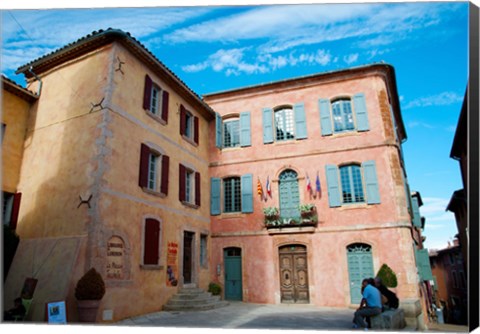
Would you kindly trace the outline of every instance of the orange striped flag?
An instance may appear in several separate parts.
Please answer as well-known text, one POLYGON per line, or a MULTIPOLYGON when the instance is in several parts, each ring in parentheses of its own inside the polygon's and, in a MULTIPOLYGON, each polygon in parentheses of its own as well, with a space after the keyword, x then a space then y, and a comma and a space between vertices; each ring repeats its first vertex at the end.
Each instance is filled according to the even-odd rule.
POLYGON ((260 181, 260 179, 258 179, 257 184, 257 194, 260 195, 261 198, 263 198, 263 189, 262 185, 260 181))

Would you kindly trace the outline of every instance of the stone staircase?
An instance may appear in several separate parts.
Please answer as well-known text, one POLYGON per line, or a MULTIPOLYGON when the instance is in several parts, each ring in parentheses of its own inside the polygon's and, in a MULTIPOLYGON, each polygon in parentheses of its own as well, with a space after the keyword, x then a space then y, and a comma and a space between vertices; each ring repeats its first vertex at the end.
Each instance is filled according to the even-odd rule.
POLYGON ((223 307, 228 305, 228 302, 220 300, 220 296, 214 296, 209 292, 207 292, 199 288, 181 288, 178 293, 168 300, 168 301, 163 307, 163 311, 197 311, 213 309, 223 307))

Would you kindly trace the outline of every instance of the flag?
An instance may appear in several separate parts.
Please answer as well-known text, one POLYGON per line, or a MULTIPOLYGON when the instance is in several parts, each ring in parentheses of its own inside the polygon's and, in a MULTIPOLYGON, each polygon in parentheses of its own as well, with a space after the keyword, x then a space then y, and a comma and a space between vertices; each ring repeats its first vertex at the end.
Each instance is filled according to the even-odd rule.
POLYGON ((321 193, 321 187, 318 173, 317 171, 316 184, 316 193, 321 193))
POLYGON ((269 180, 269 176, 267 176, 266 191, 269 197, 272 197, 271 190, 271 185, 269 180))
POLYGON ((307 173, 306 179, 307 177, 307 182, 306 187, 307 185, 307 190, 310 194, 312 191, 312 189, 310 180, 308 175, 307 173))
POLYGON ((262 185, 260 181, 260 179, 258 179, 257 186, 257 194, 260 195, 261 198, 263 198, 263 190, 262 185))

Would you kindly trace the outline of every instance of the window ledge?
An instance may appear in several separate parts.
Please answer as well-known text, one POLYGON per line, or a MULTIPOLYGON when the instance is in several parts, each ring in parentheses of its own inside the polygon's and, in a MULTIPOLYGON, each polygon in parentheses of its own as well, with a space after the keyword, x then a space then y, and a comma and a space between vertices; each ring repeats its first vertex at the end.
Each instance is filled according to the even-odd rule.
POLYGON ((158 122, 163 125, 167 125, 167 122, 158 115, 157 115, 153 113, 149 110, 145 110, 146 114, 150 117, 157 121, 158 122))
POLYGON ((201 206, 188 202, 184 201, 180 202, 185 206, 195 209, 197 209, 201 206))
POLYGON ((156 191, 153 190, 145 187, 142 188, 142 189, 144 192, 149 194, 152 195, 162 198, 165 198, 167 195, 163 193, 156 191))
POLYGON ((371 205, 369 205, 366 203, 360 203, 356 204, 344 204, 339 208, 342 210, 360 209, 367 209, 371 207, 371 205))
POLYGON ((199 146, 193 139, 187 136, 183 135, 182 134, 182 138, 189 143, 194 146, 197 147, 199 146))
POLYGON ((240 218, 244 217, 245 215, 244 213, 240 212, 223 212, 220 216, 221 219, 240 218))
POLYGON ((164 266, 162 265, 149 265, 141 264, 140 267, 141 269, 148 270, 163 270, 164 268, 164 266))

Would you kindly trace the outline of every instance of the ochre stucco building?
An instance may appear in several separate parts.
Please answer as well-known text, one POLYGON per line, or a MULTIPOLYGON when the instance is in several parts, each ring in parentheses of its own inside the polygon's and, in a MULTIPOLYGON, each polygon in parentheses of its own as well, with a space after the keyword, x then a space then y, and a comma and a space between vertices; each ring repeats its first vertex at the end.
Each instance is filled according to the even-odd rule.
POLYGON ((196 286, 206 290, 212 280, 223 286, 223 299, 260 303, 308 303, 320 306, 351 307, 359 302, 361 278, 374 276, 384 262, 397 274, 398 285, 396 289, 409 323, 422 327, 418 274, 412 235, 413 210, 401 146, 406 137, 401 115, 393 66, 376 64, 211 94, 200 98, 138 41, 123 31, 111 29, 94 33, 19 68, 35 98, 29 102, 22 161, 15 191, 22 193, 16 229, 21 241, 5 285, 4 304, 18 296, 27 277, 38 279, 30 319, 43 321, 45 301, 66 300, 69 321, 76 321, 74 285, 89 268, 95 267, 105 278, 107 289, 97 321, 111 321, 159 310, 182 287, 196 286), (313 217, 302 218, 298 206, 308 204, 315 208, 313 217), (267 218, 263 209, 277 207, 278 217, 267 218))

